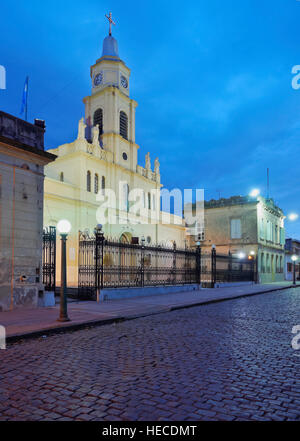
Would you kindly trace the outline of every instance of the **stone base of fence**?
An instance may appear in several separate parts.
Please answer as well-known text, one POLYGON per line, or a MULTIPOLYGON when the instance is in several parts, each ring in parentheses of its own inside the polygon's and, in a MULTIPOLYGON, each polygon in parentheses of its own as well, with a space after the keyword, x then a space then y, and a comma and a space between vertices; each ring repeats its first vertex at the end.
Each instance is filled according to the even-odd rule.
POLYGON ((44 291, 41 296, 39 296, 38 302, 38 306, 41 307, 51 307, 55 306, 55 295, 54 291, 44 291))
POLYGON ((188 285, 183 285, 161 286, 149 286, 143 287, 121 288, 105 288, 100 291, 99 301, 101 302, 109 300, 114 300, 134 297, 138 297, 158 295, 174 293, 179 292, 199 290, 199 284, 190 284, 188 285))
POLYGON ((243 286, 252 285, 256 283, 253 281, 244 281, 246 282, 240 281, 242 282, 225 282, 220 283, 216 282, 215 287, 216 288, 221 288, 232 287, 243 286))

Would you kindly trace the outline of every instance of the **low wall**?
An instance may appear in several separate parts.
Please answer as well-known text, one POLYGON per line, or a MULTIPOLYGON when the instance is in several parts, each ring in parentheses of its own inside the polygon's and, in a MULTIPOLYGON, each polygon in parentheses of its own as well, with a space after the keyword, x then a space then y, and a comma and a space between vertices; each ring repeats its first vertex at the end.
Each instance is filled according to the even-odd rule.
POLYGON ((215 288, 235 287, 239 286, 243 286, 252 285, 256 283, 252 281, 246 281, 244 282, 233 282, 217 283, 215 284, 215 288))
POLYGON ((99 301, 113 300, 135 297, 159 295, 179 292, 199 290, 199 284, 191 284, 189 285, 163 286, 151 286, 143 287, 121 288, 111 288, 101 289, 99 301))

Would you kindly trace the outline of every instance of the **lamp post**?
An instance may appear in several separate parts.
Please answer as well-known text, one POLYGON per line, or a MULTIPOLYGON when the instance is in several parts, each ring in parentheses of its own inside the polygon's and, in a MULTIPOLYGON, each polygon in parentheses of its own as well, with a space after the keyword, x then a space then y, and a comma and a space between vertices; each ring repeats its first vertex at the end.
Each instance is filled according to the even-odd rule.
POLYGON ((298 256, 297 255, 293 255, 292 254, 291 259, 293 263, 293 285, 296 285, 296 263, 298 259, 298 256))
POLYGON ((66 257, 66 246, 67 236, 71 229, 71 223, 67 220, 60 220, 57 225, 57 229, 61 236, 61 276, 60 299, 60 315, 57 321, 63 322, 70 321, 67 312, 67 280, 66 257))

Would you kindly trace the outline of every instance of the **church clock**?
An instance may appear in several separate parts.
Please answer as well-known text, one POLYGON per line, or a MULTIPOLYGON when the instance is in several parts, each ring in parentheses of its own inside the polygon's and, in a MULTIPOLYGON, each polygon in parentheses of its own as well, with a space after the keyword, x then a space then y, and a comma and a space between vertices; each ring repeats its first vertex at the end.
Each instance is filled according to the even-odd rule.
POLYGON ((120 80, 122 87, 127 89, 128 87, 128 82, 125 76, 122 75, 120 80))
POLYGON ((95 74, 94 81, 94 85, 95 87, 100 85, 102 83, 103 79, 103 72, 98 73, 96 76, 95 74))

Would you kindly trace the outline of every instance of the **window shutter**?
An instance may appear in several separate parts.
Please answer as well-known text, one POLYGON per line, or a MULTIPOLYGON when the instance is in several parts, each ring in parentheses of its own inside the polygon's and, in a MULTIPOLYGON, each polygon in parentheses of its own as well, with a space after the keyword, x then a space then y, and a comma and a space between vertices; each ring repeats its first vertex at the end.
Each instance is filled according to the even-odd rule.
POLYGON ((99 127, 99 138, 103 133, 103 112, 101 108, 100 108, 96 110, 94 114, 94 126, 98 125, 99 127))
POLYGON ((128 138, 128 118, 125 112, 121 111, 120 114, 120 134, 123 138, 127 140, 128 138))
POLYGON ((231 222, 231 238, 234 239, 240 239, 241 237, 241 220, 239 219, 232 219, 231 222))

